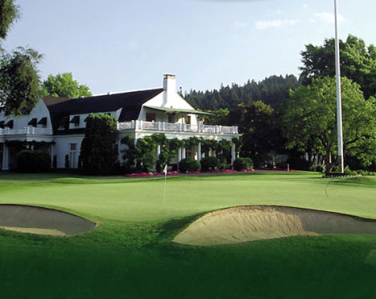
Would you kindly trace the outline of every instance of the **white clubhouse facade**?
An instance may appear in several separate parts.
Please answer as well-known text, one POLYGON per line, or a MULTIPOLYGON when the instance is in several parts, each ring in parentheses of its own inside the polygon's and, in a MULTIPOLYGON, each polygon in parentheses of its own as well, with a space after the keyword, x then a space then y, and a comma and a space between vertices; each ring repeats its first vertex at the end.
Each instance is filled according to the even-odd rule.
MULTIPOLYGON (((23 148, 45 150, 51 154, 51 160, 55 157, 57 168, 64 168, 66 157, 68 155, 71 168, 77 168, 81 145, 85 134, 86 118, 92 113, 105 113, 116 118, 118 123, 118 137, 119 159, 122 163, 121 153, 123 146, 119 140, 128 135, 132 135, 135 141, 155 133, 163 133, 168 139, 177 138, 181 140, 193 137, 208 139, 231 141, 240 137, 237 126, 230 127, 211 125, 206 125, 200 120, 200 116, 208 114, 194 109, 176 90, 176 81, 174 75, 164 75, 163 88, 145 90, 96 96, 76 99, 47 97, 40 99, 36 105, 29 114, 20 116, 7 116, 0 109, 0 170, 11 170, 15 167, 17 150, 23 148)), ((189 151, 183 148, 179 149, 175 163, 189 156, 201 160, 202 156, 200 143, 189 151)), ((236 151, 234 143, 232 149, 232 160, 236 159, 236 151)))

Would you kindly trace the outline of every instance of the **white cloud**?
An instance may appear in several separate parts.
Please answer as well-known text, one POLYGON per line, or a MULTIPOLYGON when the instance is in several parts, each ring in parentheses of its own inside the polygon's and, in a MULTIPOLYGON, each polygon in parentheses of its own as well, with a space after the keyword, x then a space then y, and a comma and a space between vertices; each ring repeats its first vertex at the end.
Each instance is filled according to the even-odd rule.
POLYGON ((301 22, 299 21, 301 20, 294 19, 296 20, 290 19, 283 19, 285 20, 278 19, 280 20, 275 20, 257 21, 255 24, 256 28, 260 30, 264 29, 273 28, 277 28, 289 26, 293 26, 301 22))
MULTIPOLYGON (((335 20, 335 18, 334 13, 325 12, 321 12, 319 13, 315 13, 313 18, 311 18, 310 22, 316 23, 317 22, 322 22, 334 24, 335 20)), ((339 14, 338 19, 340 22, 345 20, 345 18, 339 14)))

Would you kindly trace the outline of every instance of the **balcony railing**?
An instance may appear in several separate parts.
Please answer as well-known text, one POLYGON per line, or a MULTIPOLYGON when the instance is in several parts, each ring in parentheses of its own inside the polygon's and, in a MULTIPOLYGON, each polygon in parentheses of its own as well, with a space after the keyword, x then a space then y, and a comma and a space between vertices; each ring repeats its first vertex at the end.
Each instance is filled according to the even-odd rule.
POLYGON ((9 129, 11 128, 0 129, 0 136, 15 135, 52 135, 53 133, 51 128, 40 128, 30 127, 26 127, 22 129, 9 129))
POLYGON ((238 126, 228 126, 206 125, 202 124, 196 125, 177 123, 153 122, 141 121, 135 120, 137 121, 118 123, 118 130, 122 131, 125 130, 134 130, 157 131, 180 132, 191 132, 200 133, 223 134, 238 134, 238 126))

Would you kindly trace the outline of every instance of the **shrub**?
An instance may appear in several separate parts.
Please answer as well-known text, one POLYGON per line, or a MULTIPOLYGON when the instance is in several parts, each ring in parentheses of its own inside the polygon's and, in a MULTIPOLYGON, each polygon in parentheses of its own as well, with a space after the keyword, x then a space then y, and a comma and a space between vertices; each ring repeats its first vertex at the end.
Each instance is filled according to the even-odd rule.
POLYGON ((358 174, 357 171, 353 171, 348 167, 350 166, 346 166, 344 170, 344 174, 349 175, 356 175, 358 174))
POLYGON ((238 171, 250 169, 253 167, 253 163, 251 159, 247 157, 248 158, 239 158, 234 161, 233 165, 234 169, 238 171))
POLYGON ((220 165, 220 160, 216 157, 206 157, 201 159, 201 167, 203 171, 205 171, 216 170, 220 168, 221 164, 220 165))
POLYGON ((65 156, 65 168, 69 169, 70 167, 70 163, 69 156, 67 153, 65 156))
POLYGON ((195 171, 200 171, 201 169, 201 163, 198 161, 192 158, 188 158, 181 160, 179 163, 179 168, 180 172, 195 171))
POLYGON ((17 170, 20 172, 45 172, 50 170, 51 166, 51 158, 50 154, 44 151, 40 151, 38 150, 34 151, 30 150, 22 150, 17 156, 17 170))
POLYGON ((57 155, 54 155, 53 158, 53 169, 55 169, 56 171, 57 167, 57 155))

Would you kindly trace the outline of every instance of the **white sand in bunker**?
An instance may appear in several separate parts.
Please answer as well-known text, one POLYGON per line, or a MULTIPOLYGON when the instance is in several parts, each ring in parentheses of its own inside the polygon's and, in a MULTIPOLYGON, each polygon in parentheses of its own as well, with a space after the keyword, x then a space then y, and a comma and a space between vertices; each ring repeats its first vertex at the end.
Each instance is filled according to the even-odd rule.
POLYGON ((58 236, 66 236, 89 232, 96 227, 96 223, 90 221, 75 215, 60 211, 40 207, 20 205, 0 204, 0 228, 19 232, 58 236))
POLYGON ((173 242, 190 245, 207 246, 236 243, 259 240, 295 236, 310 236, 340 234, 372 234, 376 235, 376 221, 348 215, 307 209, 279 206, 242 206, 214 211, 206 214, 191 224, 174 238, 173 242))

